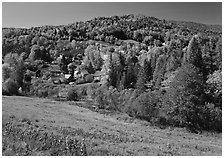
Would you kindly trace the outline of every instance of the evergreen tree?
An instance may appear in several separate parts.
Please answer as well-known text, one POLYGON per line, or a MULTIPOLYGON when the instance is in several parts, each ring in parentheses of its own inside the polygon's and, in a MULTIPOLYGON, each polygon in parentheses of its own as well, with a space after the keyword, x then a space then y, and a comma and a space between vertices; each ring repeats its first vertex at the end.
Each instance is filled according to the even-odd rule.
POLYGON ((119 85, 117 87, 119 91, 120 91, 124 90, 127 86, 126 85, 126 72, 123 72, 120 80, 119 81, 119 85))
POLYGON ((149 61, 145 59, 143 63, 144 72, 146 80, 146 82, 152 80, 153 78, 153 76, 151 64, 151 60, 149 61))
POLYGON ((201 70, 202 70, 203 65, 202 62, 202 53, 200 49, 199 44, 196 38, 198 37, 194 36, 193 36, 188 45, 187 51, 184 59, 183 64, 187 64, 185 63, 191 64, 195 66, 201 70))
POLYGON ((217 68, 221 70, 222 68, 222 38, 219 38, 219 39, 216 44, 215 53, 214 60, 214 64, 217 68))
POLYGON ((166 56, 164 55, 160 55, 158 59, 157 58, 156 66, 155 70, 153 74, 153 80, 155 84, 155 87, 159 88, 158 87, 160 86, 163 76, 165 72, 166 64, 166 56))
POLYGON ((211 50, 208 44, 205 44, 203 47, 202 52, 203 66, 204 64, 203 69, 204 67, 203 72, 204 76, 206 76, 212 73, 213 71, 214 73, 215 67, 214 62, 213 57, 214 59, 214 51, 211 50))
POLYGON ((137 81, 135 87, 139 92, 143 93, 146 89, 145 84, 147 80, 147 78, 144 67, 141 67, 139 73, 138 74, 137 81))
POLYGON ((131 63, 127 65, 127 69, 126 82, 126 88, 134 88, 135 86, 136 81, 137 79, 134 69, 135 65, 131 63))

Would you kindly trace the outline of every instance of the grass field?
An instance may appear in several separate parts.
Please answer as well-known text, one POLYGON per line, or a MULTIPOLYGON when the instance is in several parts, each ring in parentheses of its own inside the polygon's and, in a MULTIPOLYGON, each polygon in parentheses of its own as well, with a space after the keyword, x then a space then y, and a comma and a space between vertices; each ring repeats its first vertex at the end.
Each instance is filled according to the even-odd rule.
MULTIPOLYGON (((178 156, 187 155, 204 155, 209 156, 222 155, 222 134, 208 132, 204 132, 201 134, 194 134, 189 132, 182 128, 170 128, 162 129, 155 127, 144 121, 139 120, 135 120, 124 114, 108 114, 95 112, 76 105, 82 103, 53 101, 48 99, 33 98, 13 96, 2 96, 2 118, 3 124, 11 121, 16 123, 20 128, 27 128, 27 126, 23 126, 24 120, 28 120, 35 127, 43 129, 47 132, 64 137, 67 135, 73 136, 85 144, 86 146, 87 155, 95 156, 108 155, 124 155, 128 156, 135 155, 133 156, 142 155, 146 156, 167 155, 174 155, 178 156)), ((43 155, 49 155, 49 152, 37 151, 43 155)), ((3 134, 3 140, 9 137, 3 134)), ((6 151, 4 148, 3 155, 7 155, 6 151)), ((17 151, 13 151, 14 155, 18 154, 17 151)), ((2 143, 6 143, 7 148, 7 141, 2 143)), ((51 145, 48 150, 51 150, 51 145)), ((36 155, 31 153, 30 155, 36 155)))

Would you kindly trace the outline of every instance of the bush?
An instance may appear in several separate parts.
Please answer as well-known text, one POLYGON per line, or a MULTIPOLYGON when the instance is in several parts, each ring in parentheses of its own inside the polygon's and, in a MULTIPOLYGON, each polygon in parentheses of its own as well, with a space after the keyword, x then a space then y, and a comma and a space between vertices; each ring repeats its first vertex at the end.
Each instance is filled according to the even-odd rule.
POLYGON ((93 84, 88 85, 87 90, 88 91, 86 91, 89 98, 92 98, 94 96, 95 90, 99 88, 100 86, 100 84, 93 83, 93 84))
POLYGON ((115 88, 111 87, 107 87, 106 85, 103 85, 99 87, 99 85, 95 85, 88 88, 88 94, 90 97, 92 99, 99 109, 101 109, 114 110, 122 112, 126 112, 128 108, 127 105, 133 101, 136 98, 137 92, 132 89, 125 89, 121 91, 119 91, 115 88))
POLYGON ((40 97, 44 97, 44 98, 48 97, 48 90, 42 89, 41 89, 37 91, 37 96, 40 97))
POLYGON ((111 87, 107 87, 106 85, 102 85, 102 86, 96 89, 91 91, 91 97, 94 101, 96 105, 97 105, 99 109, 116 110, 120 111, 119 104, 120 106, 120 102, 119 96, 120 98, 120 93, 115 89, 111 87))
POLYGON ((131 89, 125 89, 121 91, 120 90, 117 101, 118 103, 117 107, 119 108, 119 111, 126 113, 128 108, 129 108, 130 103, 136 98, 138 93, 137 92, 136 94, 137 90, 131 89))
POLYGON ((203 128, 207 130, 218 131, 218 132, 222 132, 222 109, 219 107, 217 107, 213 104, 208 103, 208 104, 205 105, 202 110, 202 116, 204 121, 203 124, 203 128))
POLYGON ((105 108, 108 103, 107 98, 106 100, 106 96, 105 92, 109 89, 105 86, 102 86, 96 89, 91 91, 91 97, 97 105, 99 109, 105 109, 105 108))
POLYGON ((78 101, 78 95, 76 90, 74 89, 70 89, 67 94, 67 100, 70 101, 78 101))
POLYGON ((18 85, 13 79, 10 78, 8 79, 4 82, 2 86, 4 86, 2 88, 4 93, 2 94, 8 95, 6 94, 11 95, 17 95, 18 93, 19 86, 18 85))
POLYGON ((59 87, 58 89, 57 85, 50 83, 44 83, 42 79, 37 79, 39 80, 34 80, 32 84, 29 88, 29 90, 31 91, 27 92, 27 95, 31 96, 46 97, 58 97, 59 91, 59 87))
POLYGON ((94 78, 93 75, 89 74, 85 76, 85 81, 86 83, 90 83, 93 82, 94 78))
POLYGON ((73 87, 69 87, 68 90, 67 98, 68 100, 72 100, 77 101, 81 99, 85 99, 87 97, 88 89, 89 85, 77 85, 73 87), (75 99, 72 99, 73 97, 75 99), (70 97, 71 99, 69 99, 70 97))
POLYGON ((139 96, 132 102, 128 108, 127 112, 130 116, 142 119, 149 121, 151 121, 153 117, 156 117, 158 113, 158 107, 157 109, 158 100, 154 94, 150 92, 148 93, 143 93, 139 96))
POLYGON ((11 67, 10 66, 8 63, 4 63, 2 66, 2 79, 4 83, 8 78, 10 78, 11 75, 13 71, 13 68, 11 67))

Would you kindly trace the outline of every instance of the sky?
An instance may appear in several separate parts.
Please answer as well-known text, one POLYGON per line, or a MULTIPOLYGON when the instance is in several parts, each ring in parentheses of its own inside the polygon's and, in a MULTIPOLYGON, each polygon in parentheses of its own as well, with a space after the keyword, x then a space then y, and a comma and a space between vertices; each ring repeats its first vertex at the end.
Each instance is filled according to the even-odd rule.
POLYGON ((124 15, 127 14, 142 14, 148 16, 152 16, 161 19, 172 20, 197 22, 207 24, 222 24, 222 2, 2 2, 2 27, 24 27, 29 28, 34 26, 53 25, 63 25, 70 24, 77 21, 84 21, 89 20, 95 17, 102 16, 124 15))

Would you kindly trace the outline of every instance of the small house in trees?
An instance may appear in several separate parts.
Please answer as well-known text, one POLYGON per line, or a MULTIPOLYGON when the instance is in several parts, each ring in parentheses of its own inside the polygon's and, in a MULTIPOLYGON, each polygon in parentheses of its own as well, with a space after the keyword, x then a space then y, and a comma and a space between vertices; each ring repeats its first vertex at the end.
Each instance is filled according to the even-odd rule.
POLYGON ((97 81, 100 82, 101 80, 102 75, 103 75, 101 71, 96 71, 94 75, 93 73, 94 79, 94 81, 97 82, 97 81))

